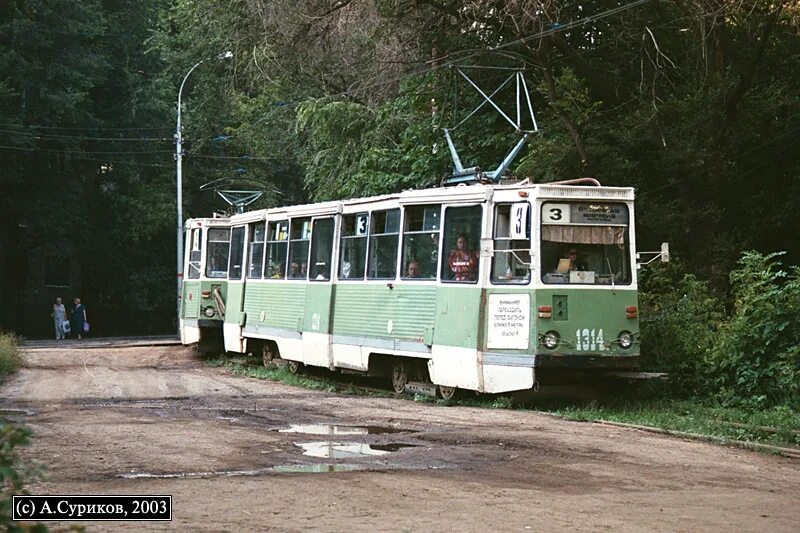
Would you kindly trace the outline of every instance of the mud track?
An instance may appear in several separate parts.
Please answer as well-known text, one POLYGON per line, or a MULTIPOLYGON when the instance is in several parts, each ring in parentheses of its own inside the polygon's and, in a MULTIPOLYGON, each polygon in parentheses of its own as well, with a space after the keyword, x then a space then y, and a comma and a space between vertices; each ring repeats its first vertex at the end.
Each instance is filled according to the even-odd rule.
POLYGON ((224 370, 205 367, 190 350, 173 346, 86 347, 73 342, 55 347, 41 346, 26 351, 27 367, 0 387, 0 407, 7 416, 25 423, 35 432, 32 446, 22 451, 25 458, 42 462, 49 476, 30 488, 32 494, 173 494, 173 522, 87 523, 89 531, 126 530, 398 531, 653 530, 684 531, 794 531, 800 521, 800 461, 615 427, 569 422, 527 412, 439 406, 404 400, 336 395, 231 375, 224 370))

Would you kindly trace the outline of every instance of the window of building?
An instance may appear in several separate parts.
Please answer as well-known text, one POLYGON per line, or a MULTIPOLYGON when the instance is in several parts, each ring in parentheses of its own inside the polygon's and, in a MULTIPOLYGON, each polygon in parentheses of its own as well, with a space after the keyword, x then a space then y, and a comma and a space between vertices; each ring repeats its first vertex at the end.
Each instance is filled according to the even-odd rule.
POLYGON ((210 278, 227 278, 230 247, 230 238, 231 232, 230 228, 210 228, 208 231, 208 244, 206 266, 206 276, 210 278))
POLYGON ((447 255, 442 262, 441 273, 442 280, 446 282, 471 283, 477 283, 479 272, 479 250, 482 210, 481 206, 471 206, 469 207, 448 207, 445 211, 444 237, 443 250, 448 250, 447 255))
POLYGON ((368 279, 396 279, 398 246, 399 242, 400 209, 373 212, 371 217, 368 260, 368 279))
POLYGON ((521 202, 513 204, 498 204, 495 209, 494 240, 494 252, 491 271, 491 282, 498 284, 526 284, 530 282, 530 251, 531 247, 530 232, 530 206, 528 202, 521 202))
POLYGON ((342 216, 342 224, 340 252, 339 279, 364 279, 366 266, 367 244, 369 228, 369 213, 359 213, 358 214, 346 215, 342 216))
POLYGON ((265 265, 265 278, 278 279, 282 279, 286 276, 288 243, 288 220, 270 222, 268 225, 267 255, 265 265))
POLYGON ((306 279, 307 277, 309 254, 309 248, 311 233, 311 219, 308 217, 292 219, 290 225, 289 258, 289 266, 288 279, 306 279))
POLYGON ((419 279, 432 280, 436 279, 441 222, 441 205, 410 206, 405 208, 405 215, 403 237, 403 248, 401 277, 405 279, 419 279))
POLYGON ((251 279, 260 279, 262 276, 263 268, 264 250, 266 225, 262 222, 249 225, 249 247, 248 270, 247 277, 251 279))
POLYGON ((233 280, 240 280, 242 277, 244 254, 245 234, 245 226, 233 228, 231 233, 230 254, 228 272, 228 279, 233 280))

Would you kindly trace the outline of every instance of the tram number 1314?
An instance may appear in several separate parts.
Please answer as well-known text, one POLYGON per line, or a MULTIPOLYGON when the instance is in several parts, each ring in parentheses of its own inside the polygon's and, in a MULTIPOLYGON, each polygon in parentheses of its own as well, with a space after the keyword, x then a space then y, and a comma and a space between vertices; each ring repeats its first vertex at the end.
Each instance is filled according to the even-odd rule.
POLYGON ((576 330, 576 351, 600 351, 605 350, 605 342, 603 329, 591 329, 585 328, 576 330))

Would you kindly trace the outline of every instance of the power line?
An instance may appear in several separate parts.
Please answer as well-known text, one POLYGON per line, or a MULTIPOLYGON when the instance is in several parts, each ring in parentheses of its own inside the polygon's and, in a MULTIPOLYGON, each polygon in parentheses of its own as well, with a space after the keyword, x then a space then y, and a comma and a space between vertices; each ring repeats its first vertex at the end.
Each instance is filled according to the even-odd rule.
POLYGON ((170 137, 150 137, 132 138, 110 137, 95 137, 77 136, 54 134, 44 134, 11 130, 4 129, 0 129, 0 133, 6 133, 14 135, 19 135, 39 138, 44 139, 55 139, 78 140, 101 141, 173 141, 174 139, 170 137))
POLYGON ((57 154, 76 154, 115 155, 128 155, 151 154, 158 154, 173 153, 173 150, 141 151, 95 151, 73 150, 61 150, 34 148, 18 147, 4 145, 0 145, 0 149, 27 152, 39 152, 57 154))
POLYGON ((27 124, 9 123, 0 123, 0 127, 13 128, 25 128, 36 129, 55 130, 78 131, 139 131, 143 130, 164 131, 171 131, 173 127, 89 127, 71 127, 51 126, 27 124))

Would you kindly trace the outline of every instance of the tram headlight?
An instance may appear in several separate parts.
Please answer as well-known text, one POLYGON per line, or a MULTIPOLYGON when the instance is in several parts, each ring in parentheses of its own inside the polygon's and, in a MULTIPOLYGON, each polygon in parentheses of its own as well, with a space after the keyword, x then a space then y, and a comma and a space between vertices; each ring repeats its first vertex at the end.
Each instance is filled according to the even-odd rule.
POLYGON ((631 347, 633 343, 633 334, 627 331, 623 331, 619 334, 618 339, 619 344, 623 349, 627 349, 631 347))
POLYGON ((206 317, 211 318, 215 316, 215 310, 213 306, 209 306, 204 308, 203 313, 206 317))
POLYGON ((558 346, 560 339, 559 334, 554 331, 550 331, 545 333, 543 341, 546 348, 550 349, 554 349, 558 346))

